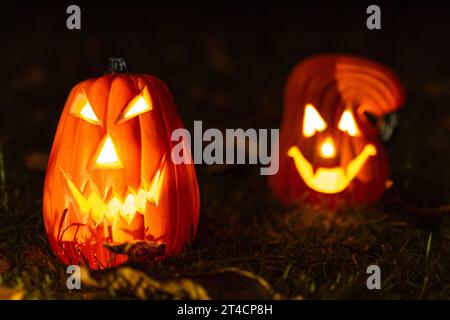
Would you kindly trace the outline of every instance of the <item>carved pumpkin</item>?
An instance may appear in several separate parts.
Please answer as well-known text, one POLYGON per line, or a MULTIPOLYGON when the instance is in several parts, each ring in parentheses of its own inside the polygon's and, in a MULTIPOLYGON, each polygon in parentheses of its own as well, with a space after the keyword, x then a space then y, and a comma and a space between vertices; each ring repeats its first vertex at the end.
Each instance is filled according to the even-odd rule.
POLYGON ((193 164, 173 165, 170 155, 172 144, 170 137, 173 130, 182 127, 182 123, 176 111, 172 96, 162 81, 150 76, 124 73, 124 61, 112 59, 113 67, 112 73, 81 82, 72 89, 66 103, 56 132, 45 179, 43 205, 44 222, 52 250, 66 264, 86 264, 95 269, 110 267, 125 262, 128 258, 122 254, 115 254, 106 248, 105 244, 111 246, 142 241, 165 245, 165 255, 176 254, 192 239, 196 231, 199 212, 199 192, 193 164))
POLYGON ((280 168, 278 173, 270 178, 270 186, 277 197, 286 204, 302 201, 330 208, 345 206, 351 204, 367 204, 378 200, 388 184, 389 169, 387 155, 379 139, 377 130, 369 120, 368 114, 380 119, 399 108, 403 102, 404 98, 402 86, 393 73, 384 66, 362 58, 338 55, 322 55, 310 58, 299 64, 290 75, 286 86, 284 112, 280 136, 280 168))

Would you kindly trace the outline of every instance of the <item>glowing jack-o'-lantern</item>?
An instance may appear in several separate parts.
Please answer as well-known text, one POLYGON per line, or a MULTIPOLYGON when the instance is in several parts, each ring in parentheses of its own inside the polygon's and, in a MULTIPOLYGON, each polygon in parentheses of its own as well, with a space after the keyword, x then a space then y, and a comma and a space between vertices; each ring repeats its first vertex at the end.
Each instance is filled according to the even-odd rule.
POLYGON ((295 68, 288 80, 285 93, 285 102, 280 141, 280 168, 278 173, 270 178, 270 185, 276 196, 285 203, 291 203, 303 201, 328 207, 336 207, 352 204, 367 204, 377 200, 386 188, 389 171, 386 153, 379 139, 377 130, 370 121, 369 116, 380 119, 399 108, 403 102, 404 98, 402 86, 393 73, 385 67, 363 58, 337 55, 322 55, 308 59, 295 68))
POLYGON ((73 88, 68 98, 58 125, 47 169, 44 189, 43 208, 45 226, 51 246, 56 255, 66 264, 86 264, 95 269, 117 265, 127 260, 126 255, 113 253, 105 247, 141 241, 165 245, 165 254, 177 254, 193 237, 196 231, 199 211, 199 192, 193 164, 173 164, 170 155, 172 144, 170 138, 172 131, 183 127, 169 90, 161 81, 151 76, 128 74, 122 59, 112 59, 112 73, 82 82, 73 88))

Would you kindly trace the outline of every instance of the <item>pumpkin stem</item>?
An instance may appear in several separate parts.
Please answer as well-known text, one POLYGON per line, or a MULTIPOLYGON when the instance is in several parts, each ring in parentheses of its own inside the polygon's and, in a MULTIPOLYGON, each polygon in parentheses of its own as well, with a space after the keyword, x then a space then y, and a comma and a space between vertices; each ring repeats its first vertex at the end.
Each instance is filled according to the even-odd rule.
POLYGON ((127 73, 128 71, 127 63, 125 59, 124 58, 116 57, 113 57, 109 58, 109 68, 107 73, 127 73))

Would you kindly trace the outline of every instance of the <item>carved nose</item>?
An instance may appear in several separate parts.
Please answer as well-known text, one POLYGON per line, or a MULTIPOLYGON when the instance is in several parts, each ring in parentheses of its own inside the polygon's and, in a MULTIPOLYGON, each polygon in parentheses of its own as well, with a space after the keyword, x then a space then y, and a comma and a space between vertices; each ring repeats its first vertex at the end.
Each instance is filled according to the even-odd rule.
POLYGON ((327 137, 322 145, 320 149, 321 154, 323 158, 333 158, 335 155, 335 150, 334 143, 331 137, 327 137))
POLYGON ((95 162, 96 167, 102 169, 119 169, 123 167, 118 155, 117 150, 114 143, 112 139, 109 135, 106 135, 101 144, 97 152, 97 156, 95 162))

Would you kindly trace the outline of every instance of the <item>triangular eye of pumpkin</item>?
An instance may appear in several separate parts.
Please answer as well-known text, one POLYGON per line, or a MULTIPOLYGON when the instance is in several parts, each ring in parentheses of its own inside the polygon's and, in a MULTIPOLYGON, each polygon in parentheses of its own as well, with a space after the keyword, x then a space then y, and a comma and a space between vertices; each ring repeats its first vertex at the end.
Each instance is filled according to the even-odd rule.
POLYGON ((146 111, 150 110, 150 109, 141 95, 131 106, 129 110, 128 109, 124 115, 125 120, 126 119, 128 119, 132 117, 142 113, 146 111))
POLYGON ((87 122, 98 125, 100 125, 100 122, 91 105, 84 91, 79 93, 78 94, 75 98, 70 112, 75 116, 80 118, 87 122))
POLYGON ((136 116, 146 112, 152 110, 152 102, 149 94, 147 88, 144 88, 140 94, 134 98, 133 98, 125 109, 123 113, 122 121, 130 119, 136 116))
POLYGON ((305 137, 309 137, 313 136, 316 132, 321 132, 326 129, 327 125, 323 118, 321 117, 319 113, 316 109, 312 104, 307 104, 305 107, 303 123, 303 134, 305 137))
POLYGON ((80 116, 87 121, 91 121, 95 123, 99 123, 99 121, 92 107, 89 102, 88 100, 80 112, 80 116))
POLYGON ((351 112, 347 110, 345 111, 344 111, 339 121, 338 126, 338 127, 341 131, 346 132, 351 136, 357 136, 359 135, 359 131, 354 118, 351 112))

